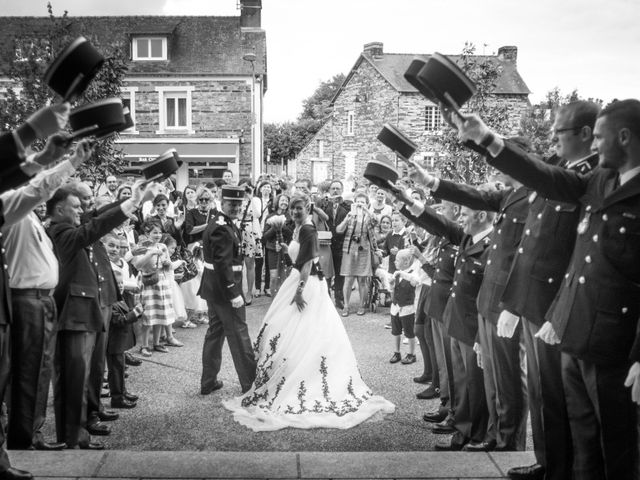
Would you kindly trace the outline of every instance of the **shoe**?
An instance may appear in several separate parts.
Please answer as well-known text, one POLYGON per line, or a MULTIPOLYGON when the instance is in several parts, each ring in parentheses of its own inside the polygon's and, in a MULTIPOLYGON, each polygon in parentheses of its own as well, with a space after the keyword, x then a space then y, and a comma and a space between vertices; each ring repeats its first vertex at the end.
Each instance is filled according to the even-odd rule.
POLYGON ((145 357, 150 357, 152 356, 152 352, 150 351, 148 347, 141 347, 140 350, 140 354, 145 357))
POLYGON ((357 315, 362 316, 366 313, 365 312, 364 308, 359 308, 356 313, 357 315))
POLYGON ((258 298, 260 297, 262 293, 259 291, 255 291, 253 295, 253 297, 258 298))
POLYGON ((86 428, 89 434, 99 436, 105 436, 110 434, 111 430, 109 426, 105 425, 98 421, 90 425, 87 425, 86 428))
POLYGON ((399 352, 395 352, 391 358, 390 358, 389 362, 393 364, 401 361, 401 356, 399 352))
POLYGON ((100 395, 101 398, 110 398, 111 395, 109 390, 103 390, 100 395))
POLYGON ((178 347, 183 347, 184 345, 183 343, 178 340, 174 338, 173 338, 166 340, 166 344, 167 346, 178 347))
POLYGON ((340 301, 335 301, 335 307, 340 310, 344 309, 344 302, 340 301))
POLYGON ((112 408, 129 409, 135 408, 137 405, 136 403, 126 399, 127 398, 122 398, 121 400, 117 401, 113 399, 112 398, 111 405, 112 408))
POLYGON ((127 392, 126 391, 123 395, 123 397, 127 400, 131 402, 137 402, 139 398, 139 396, 134 394, 131 394, 127 392))
POLYGON ((142 363, 142 361, 131 354, 127 352, 126 354, 125 352, 125 364, 127 365, 136 366, 140 366, 142 363))
POLYGON ((431 399, 439 397, 440 391, 440 389, 430 384, 426 389, 421 392, 420 392, 415 396, 419 399, 431 399))
POLYGON ((511 480, 542 480, 545 475, 545 468, 541 465, 535 464, 530 466, 514 467, 508 470, 507 474, 511 480))
POLYGON ((66 444, 63 442, 57 443, 51 443, 42 441, 33 444, 30 449, 34 450, 47 451, 55 451, 62 450, 66 448, 66 444))
POLYGON ((119 417, 119 413, 107 410, 104 410, 97 413, 98 420, 103 422, 108 421, 114 421, 118 419, 119 417))
POLYGON ((265 297, 270 297, 272 296, 270 292, 271 291, 265 290, 264 289, 264 293, 263 293, 265 297))
POLYGON ((125 379, 129 378, 129 374, 125 371, 124 376, 125 379))
POLYGON ((449 414, 442 422, 436 423, 432 425, 432 432, 435 434, 448 434, 453 433, 457 430, 453 427, 454 421, 453 417, 449 414))
POLYGON ((223 382, 218 380, 213 384, 213 386, 206 388, 202 387, 201 389, 201 393, 202 395, 206 395, 210 394, 215 391, 221 389, 223 386, 223 382))
POLYGON ((443 409, 439 409, 434 411, 428 412, 423 415, 423 421, 430 423, 439 423, 445 420, 448 415, 447 411, 443 409))
POLYGON ((465 445, 463 443, 459 443, 455 441, 455 435, 449 439, 443 440, 438 440, 435 445, 435 450, 442 451, 459 451, 463 450, 465 445))
POLYGON ((421 375, 421 376, 413 378, 413 382, 421 384, 427 384, 431 383, 431 378, 425 375, 421 375))
POLYGON ((89 442, 89 443, 81 445, 76 445, 75 447, 71 447, 71 449, 93 450, 104 450, 105 448, 105 444, 100 442, 89 442))
POLYGON ((180 328, 189 329, 197 328, 197 325, 192 322, 188 320, 184 322, 183 323, 180 328))
POLYGON ((11 467, 8 468, 8 469, 0 473, 0 480, 33 480, 34 478, 32 474, 26 471, 21 470, 11 467))
POLYGON ((464 451, 473 452, 489 452, 495 450, 496 446, 496 440, 488 440, 490 441, 474 442, 470 442, 464 447, 464 451))
POLYGON ((348 308, 344 308, 341 315, 344 317, 347 317, 349 314, 349 310, 348 308))
POLYGON ((416 358, 415 354, 406 354, 405 358, 403 359, 402 359, 401 363, 405 365, 411 364, 416 362, 416 358))
POLYGON ((385 324, 384 328, 387 329, 392 329, 392 327, 391 323, 386 323, 388 324, 385 324))
POLYGON ((170 351, 163 345, 154 345, 153 350, 159 352, 163 353, 167 353, 170 351))

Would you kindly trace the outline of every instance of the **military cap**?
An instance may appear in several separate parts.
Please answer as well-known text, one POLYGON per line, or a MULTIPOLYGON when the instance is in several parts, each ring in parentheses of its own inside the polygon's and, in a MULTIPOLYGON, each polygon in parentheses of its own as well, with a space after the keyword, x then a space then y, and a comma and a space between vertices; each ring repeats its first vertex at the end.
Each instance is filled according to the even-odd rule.
POLYGON ((245 193, 244 189, 241 187, 226 185, 222 186, 222 200, 232 200, 241 201, 244 199, 245 193))

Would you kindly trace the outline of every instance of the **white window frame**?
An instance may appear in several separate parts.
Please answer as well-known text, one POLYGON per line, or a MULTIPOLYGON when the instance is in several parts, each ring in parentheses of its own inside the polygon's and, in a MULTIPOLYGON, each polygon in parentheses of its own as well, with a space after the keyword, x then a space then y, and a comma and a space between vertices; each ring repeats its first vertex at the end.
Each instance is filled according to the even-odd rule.
POLYGON ((436 133, 441 132, 444 125, 444 120, 440 111, 439 107, 434 105, 426 105, 424 112, 424 131, 431 133, 436 133), (429 116, 431 125, 436 128, 428 128, 427 121, 429 116))
POLYGON ((131 52, 132 50, 132 60, 137 61, 160 61, 167 60, 168 56, 167 37, 163 36, 134 36, 131 41, 132 43, 131 52), (149 48, 149 54, 151 54, 151 48, 150 44, 151 40, 162 40, 162 57, 142 57, 138 56, 138 41, 147 40, 149 48))
POLYGON ((192 128, 192 93, 196 87, 193 86, 169 86, 165 87, 155 87, 155 91, 157 91, 159 96, 159 128, 155 134, 180 133, 194 134, 195 132, 192 128), (186 96, 186 115, 187 125, 183 127, 167 127, 166 108, 165 103, 167 98, 172 98, 177 94, 186 96))
POLYGON ((134 126, 119 133, 122 134, 139 134, 139 131, 137 129, 135 101, 136 93, 138 91, 138 87, 123 87, 121 91, 122 97, 129 100, 129 107, 130 113, 134 126))
POLYGON ((355 135, 354 131, 355 131, 354 125, 355 121, 355 112, 352 110, 348 111, 347 110, 346 125, 346 136, 353 136, 355 135))
POLYGON ((317 140, 318 153, 318 157, 319 159, 323 159, 324 157, 324 140, 318 139, 320 140, 317 140))

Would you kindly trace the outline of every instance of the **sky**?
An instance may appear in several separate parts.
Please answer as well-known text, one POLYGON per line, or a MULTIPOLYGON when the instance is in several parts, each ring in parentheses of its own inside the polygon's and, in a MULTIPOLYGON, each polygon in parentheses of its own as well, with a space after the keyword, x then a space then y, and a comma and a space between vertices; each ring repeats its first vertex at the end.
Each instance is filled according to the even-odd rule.
MULTIPOLYGON (((501 45, 518 46, 518 70, 532 93, 530 99, 534 103, 543 99, 548 91, 557 87, 565 94, 577 89, 582 97, 600 98, 607 102, 614 98, 640 98, 638 83, 640 75, 640 3, 636 0, 534 0, 526 2, 517 0, 263 0, 262 24, 267 36, 268 90, 265 96, 264 122, 295 121, 302 110, 302 103, 321 83, 340 73, 348 74, 366 43, 382 42, 387 53, 427 53, 459 54, 467 41, 473 43, 477 53, 494 54, 501 45)), ((60 14, 66 9, 70 15, 238 15, 237 0, 51 0, 55 13, 60 14)), ((0 0, 0 15, 46 15, 46 0, 0 0)))

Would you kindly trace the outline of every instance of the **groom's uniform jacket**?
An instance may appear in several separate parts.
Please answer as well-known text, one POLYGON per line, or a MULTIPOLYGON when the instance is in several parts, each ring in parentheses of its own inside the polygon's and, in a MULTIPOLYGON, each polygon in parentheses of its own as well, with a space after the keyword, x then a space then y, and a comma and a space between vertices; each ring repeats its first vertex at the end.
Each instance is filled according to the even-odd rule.
POLYGON ((204 270, 201 284, 198 293, 204 299, 218 304, 230 302, 234 298, 242 295, 242 266, 243 256, 241 250, 241 239, 239 230, 228 216, 219 213, 208 225, 203 234, 203 244, 204 270))

